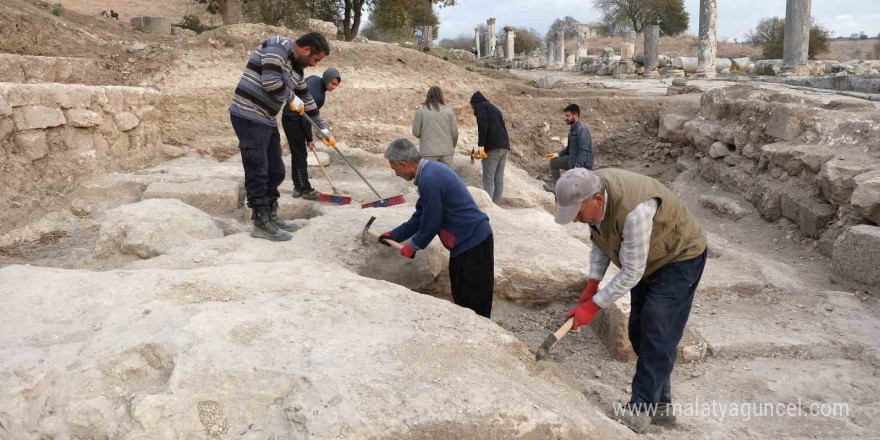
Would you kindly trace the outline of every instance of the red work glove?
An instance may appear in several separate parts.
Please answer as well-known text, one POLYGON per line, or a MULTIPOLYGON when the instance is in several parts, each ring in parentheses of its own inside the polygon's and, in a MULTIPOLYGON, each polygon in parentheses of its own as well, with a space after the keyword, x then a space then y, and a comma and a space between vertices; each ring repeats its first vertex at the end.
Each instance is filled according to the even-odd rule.
POLYGON ((383 233, 377 238, 379 243, 389 247, 392 246, 385 240, 388 239, 392 239, 390 231, 387 231, 383 233))
POLYGON ((584 303, 589 300, 597 293, 599 285, 599 281, 594 279, 589 279, 586 287, 581 296, 579 297, 578 302, 580 304, 584 303))
POLYGON ((601 308, 595 304, 593 300, 591 299, 586 302, 577 306, 567 313, 566 318, 567 319, 574 317, 574 322, 571 330, 575 330, 580 326, 589 324, 597 312, 601 310, 601 308))
POLYGON ((416 251, 409 246, 409 244, 405 244, 402 249, 401 247, 400 254, 403 256, 407 258, 412 259, 415 257, 416 251))

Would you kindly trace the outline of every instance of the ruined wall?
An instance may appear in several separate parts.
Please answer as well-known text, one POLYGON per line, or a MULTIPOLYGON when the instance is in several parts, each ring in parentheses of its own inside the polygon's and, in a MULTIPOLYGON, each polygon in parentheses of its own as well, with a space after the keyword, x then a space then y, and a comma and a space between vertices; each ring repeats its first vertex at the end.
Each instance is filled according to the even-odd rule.
POLYGON ((98 60, 84 58, 29 56, 0 53, 0 82, 21 83, 75 83, 91 85, 98 85, 105 84, 107 73, 104 68, 98 60))
POLYGON ((855 100, 822 102, 750 86, 738 86, 708 92, 702 96, 699 114, 695 117, 661 111, 658 136, 669 143, 670 155, 695 166, 705 178, 741 193, 770 221, 785 218, 798 226, 803 236, 818 240, 820 252, 835 258, 837 273, 844 279, 879 288, 880 255, 872 255, 870 249, 880 249, 880 149, 880 110, 872 103, 855 100), (842 258, 873 262, 874 271, 849 270, 854 265, 838 263, 842 258), (855 232, 865 236, 857 246, 851 237, 855 232), (862 229, 850 230, 854 225, 865 225, 862 229), (849 248, 841 253, 842 245, 849 248))
POLYGON ((158 161, 159 150, 162 145, 159 124, 163 114, 157 107, 159 93, 149 89, 128 87, 49 84, 22 84, 0 83, 0 191, 5 199, 32 190, 50 187, 54 184, 71 182, 99 171, 132 170, 158 161))

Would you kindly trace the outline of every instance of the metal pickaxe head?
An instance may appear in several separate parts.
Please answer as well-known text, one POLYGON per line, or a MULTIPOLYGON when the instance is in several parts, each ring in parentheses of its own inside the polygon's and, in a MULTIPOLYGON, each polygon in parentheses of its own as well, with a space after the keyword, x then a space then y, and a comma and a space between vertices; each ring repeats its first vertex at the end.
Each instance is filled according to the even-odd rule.
POLYGON ((369 234, 369 229, 372 224, 376 219, 376 217, 372 216, 366 224, 361 234, 365 237, 369 234))

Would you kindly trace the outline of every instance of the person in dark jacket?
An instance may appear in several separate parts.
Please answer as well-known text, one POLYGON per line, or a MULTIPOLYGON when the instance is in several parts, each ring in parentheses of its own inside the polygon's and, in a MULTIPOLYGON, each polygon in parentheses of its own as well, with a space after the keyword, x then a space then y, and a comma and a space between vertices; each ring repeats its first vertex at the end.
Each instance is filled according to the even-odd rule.
POLYGON ((378 242, 386 245, 388 239, 401 243, 408 241, 399 253, 406 258, 414 258, 417 251, 426 248, 437 234, 444 246, 450 251, 449 270, 453 299, 455 304, 472 310, 483 317, 490 318, 494 285, 494 253, 493 236, 488 216, 479 209, 467 188, 455 172, 443 163, 422 159, 418 148, 406 139, 397 139, 390 143, 384 154, 395 174, 417 185, 419 194, 415 212, 409 220, 396 228, 381 235, 378 242))
POLYGON ((565 121, 570 127, 567 146, 558 153, 545 155, 550 160, 549 165, 552 181, 551 183, 545 183, 543 187, 546 191, 553 192, 561 172, 575 168, 585 168, 592 171, 594 164, 594 154, 589 130, 584 123, 580 121, 580 107, 575 104, 570 104, 564 110, 565 121))
MULTIPOLYGON (((297 112, 285 107, 282 117, 282 123, 291 153, 291 176, 294 184, 293 197, 297 199, 301 197, 308 200, 317 200, 319 195, 318 191, 314 190, 309 181, 307 165, 308 153, 307 147, 314 150, 315 146, 311 124, 297 112)), ((323 107, 328 92, 334 91, 341 84, 341 75, 336 68, 331 67, 326 70, 321 77, 312 75, 305 80, 307 87, 319 110, 323 107)))
POLYGON ((487 157, 482 161, 483 181, 483 188, 497 205, 502 199, 505 165, 510 149, 509 137, 501 111, 484 97, 478 90, 471 98, 470 103, 474 111, 478 127, 478 145, 481 153, 485 152, 487 157))

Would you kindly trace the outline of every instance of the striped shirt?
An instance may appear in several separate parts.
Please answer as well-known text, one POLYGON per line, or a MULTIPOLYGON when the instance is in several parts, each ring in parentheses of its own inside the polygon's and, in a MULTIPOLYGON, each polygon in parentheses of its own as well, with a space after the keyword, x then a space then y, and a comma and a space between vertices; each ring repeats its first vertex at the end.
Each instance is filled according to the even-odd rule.
MULTIPOLYGON (((650 199, 638 205, 628 214, 624 223, 620 253, 621 271, 593 297, 595 304, 602 308, 608 307, 629 291, 641 280, 646 268, 654 217, 658 208, 658 203, 656 199, 650 199)), ((595 245, 590 252, 590 279, 602 280, 610 263, 610 259, 607 254, 595 245)), ((597 233, 598 227, 591 227, 592 233, 597 233)))
POLYGON ((327 126, 307 88, 303 70, 292 64, 293 42, 284 36, 272 36, 261 44, 251 55, 234 94, 229 110, 233 115, 271 126, 277 126, 276 116, 286 103, 292 101, 296 95, 304 102, 306 111, 316 124, 323 129, 327 126))

